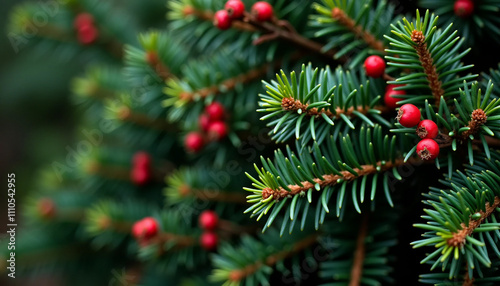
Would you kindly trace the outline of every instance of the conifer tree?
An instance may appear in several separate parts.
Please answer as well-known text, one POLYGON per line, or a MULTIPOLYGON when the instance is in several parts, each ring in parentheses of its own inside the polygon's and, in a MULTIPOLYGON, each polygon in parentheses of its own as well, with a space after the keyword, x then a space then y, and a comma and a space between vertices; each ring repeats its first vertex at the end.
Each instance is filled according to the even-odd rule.
MULTIPOLYGON (((69 60, 85 56, 91 63, 70 83, 72 99, 86 114, 76 129, 80 136, 73 149, 40 173, 36 188, 24 204, 24 225, 17 242, 18 276, 36 279, 41 275, 58 277, 63 285, 320 285, 414 285, 418 283, 442 285, 500 285, 500 71, 491 69, 478 75, 467 55, 473 48, 482 53, 478 40, 498 48, 500 40, 500 0, 419 0, 418 9, 402 16, 407 1, 395 4, 382 0, 268 0, 167 0, 162 27, 148 30, 134 13, 122 14, 118 3, 93 0, 52 1, 59 9, 42 26, 37 17, 39 3, 21 5, 11 13, 8 35, 10 42, 69 60), (34 24, 37 32, 27 34, 34 24)), ((135 8, 162 7, 144 0, 135 8)), ((2 264, 11 253, 1 246, 2 264)))

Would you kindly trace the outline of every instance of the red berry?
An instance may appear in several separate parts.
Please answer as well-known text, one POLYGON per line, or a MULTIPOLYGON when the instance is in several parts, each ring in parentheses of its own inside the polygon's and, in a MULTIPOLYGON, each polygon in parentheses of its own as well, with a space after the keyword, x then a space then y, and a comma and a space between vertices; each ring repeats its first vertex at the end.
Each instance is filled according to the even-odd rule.
POLYGON ((97 29, 92 25, 86 25, 88 26, 83 26, 78 29, 78 39, 80 43, 85 45, 89 45, 93 43, 97 40, 99 34, 97 29))
POLYGON ((417 150, 416 148, 417 153, 423 161, 424 160, 430 160, 435 159, 439 155, 439 151, 440 151, 438 143, 432 139, 422 139, 417 145, 417 150))
POLYGON ((221 121, 217 121, 211 123, 208 129, 209 138, 218 141, 226 137, 228 132, 227 124, 221 121))
POLYGON ((205 132, 207 132, 210 125, 211 121, 208 115, 207 114, 203 114, 201 115, 200 115, 198 123, 199 123, 199 127, 205 132))
POLYGON ((135 153, 133 157, 132 162, 133 167, 138 168, 149 168, 151 164, 151 157, 148 153, 143 151, 138 151, 140 152, 135 153))
POLYGON ((200 133, 196 132, 191 132, 186 136, 184 141, 185 147, 189 152, 191 152, 195 153, 199 151, 203 148, 204 144, 204 139, 202 135, 200 133))
POLYGON ((225 5, 225 9, 228 13, 230 17, 230 18, 235 19, 241 18, 243 15, 245 10, 245 6, 243 2, 240 0, 228 0, 225 5))
POLYGON ((434 121, 426 119, 427 120, 422 120, 417 126, 416 132, 419 137, 423 139, 432 139, 436 137, 439 131, 437 125, 434 121))
POLYGON ((139 240, 144 239, 148 239, 153 237, 157 235, 159 229, 158 224, 158 222, 152 217, 147 217, 135 222, 132 228, 132 233, 134 237, 139 240))
POLYGON ((217 247, 218 241, 218 237, 216 233, 210 232, 207 231, 202 234, 200 238, 200 243, 201 245, 204 249, 209 251, 214 249, 217 247))
POLYGON ((399 123, 405 127, 410 128, 415 126, 420 122, 421 114, 420 110, 414 105, 412 104, 405 104, 399 108, 398 114, 396 118, 399 122, 399 123))
POLYGON ((216 213, 214 211, 206 210, 201 213, 199 217, 199 223, 202 228, 207 230, 211 230, 215 229, 218 223, 218 217, 216 213))
POLYGON ((211 121, 216 121, 223 120, 225 116, 225 109, 223 105, 221 103, 217 102, 214 102, 207 106, 206 105, 205 111, 206 113, 209 117, 211 121))
POLYGON ((400 84, 388 84, 386 87, 386 92, 392 90, 396 89, 395 88, 404 86, 406 85, 400 84))
POLYGON ((226 30, 230 28, 232 23, 231 19, 227 11, 225 10, 220 10, 215 13, 213 21, 214 26, 221 30, 226 30))
POLYGON ((374 55, 367 57, 364 63, 364 66, 366 73, 369 77, 378 78, 382 76, 385 72, 386 65, 384 60, 381 57, 374 55))
POLYGON ((467 18, 471 16, 473 14, 474 10, 474 5, 473 1, 469 0, 457 0, 454 5, 454 12, 458 17, 463 18, 467 18))
POLYGON ((41 217, 44 218, 49 219, 55 216, 56 210, 55 204, 52 199, 47 198, 43 198, 39 200, 37 205, 38 211, 41 217))
POLYGON ((386 92, 384 96, 384 101, 386 106, 390 108, 395 108, 398 106, 398 102, 402 100, 401 98, 396 98, 392 96, 399 95, 406 95, 406 92, 403 90, 394 90, 394 88, 399 86, 401 85, 388 85, 386 88, 386 92))
POLYGON ((77 15, 74 21, 74 27, 78 30, 83 27, 89 26, 93 26, 94 22, 94 19, 92 15, 88 13, 82 13, 77 15))
POLYGON ((268 2, 262 1, 258 1, 252 6, 251 13, 257 21, 266 21, 270 20, 273 16, 274 13, 273 8, 268 2))
POLYGON ((135 184, 139 186, 142 186, 147 184, 151 179, 151 172, 149 168, 145 167, 134 167, 131 171, 131 181, 135 184))

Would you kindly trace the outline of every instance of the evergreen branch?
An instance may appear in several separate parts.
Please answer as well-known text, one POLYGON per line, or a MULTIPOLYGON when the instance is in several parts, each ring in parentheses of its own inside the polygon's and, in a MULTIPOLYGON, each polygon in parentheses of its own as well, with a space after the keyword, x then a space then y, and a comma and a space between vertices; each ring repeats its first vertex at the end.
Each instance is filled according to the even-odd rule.
POLYGON ((336 1, 322 0, 322 4, 314 3, 313 8, 319 13, 311 17, 310 25, 316 30, 315 36, 319 38, 326 38, 328 42, 324 47, 339 49, 334 57, 335 59, 348 58, 352 57, 349 62, 350 69, 360 66, 367 56, 371 53, 384 54, 385 46, 384 34, 388 33, 390 29, 390 25, 394 20, 394 15, 395 6, 384 1, 378 1, 375 6, 371 0, 352 1, 354 2, 342 1, 336 1))
POLYGON ((257 261, 254 265, 249 265, 242 269, 235 269, 230 272, 229 277, 230 281, 238 282, 251 275, 256 272, 265 265, 272 267, 278 262, 282 261, 295 255, 306 249, 317 242, 318 236, 317 232, 297 242, 290 247, 290 249, 280 251, 280 252, 270 254, 261 261, 257 261))
POLYGON ((437 71, 436 67, 433 62, 433 59, 428 49, 426 41, 422 31, 412 30, 411 40, 416 44, 415 49, 428 80, 430 89, 435 100, 435 105, 439 106, 441 96, 443 96, 445 92, 442 87, 442 83, 439 79, 439 75, 437 71))
POLYGON ((442 31, 437 29, 436 23, 439 18, 427 11, 422 19, 417 9, 416 21, 410 23, 406 18, 392 26, 392 33, 397 37, 384 36, 390 41, 391 48, 385 51, 395 56, 386 56, 389 65, 402 69, 404 73, 394 81, 389 81, 388 84, 400 84, 405 86, 397 88, 401 90, 412 91, 412 95, 408 94, 404 96, 405 100, 400 101, 401 104, 408 103, 422 104, 425 99, 433 99, 436 106, 441 106, 441 96, 446 98, 460 95, 460 88, 462 83, 473 79, 478 75, 461 75, 473 65, 464 66, 460 61, 471 49, 458 52, 464 41, 456 37, 457 32, 450 33, 452 25, 442 31), (430 94, 422 96, 417 96, 413 94, 430 94), (412 70, 417 70, 413 73, 406 73, 412 70))
MULTIPOLYGON (((183 12, 183 16, 186 18, 192 16, 193 16, 203 21, 210 22, 211 24, 214 20, 214 12, 209 10, 200 10, 190 5, 186 5, 188 6, 185 6, 182 12, 183 12)), ((234 21, 232 24, 232 28, 242 31, 254 32, 258 30, 253 26, 245 22, 239 21, 234 21)))
POLYGON ((361 281, 363 273, 363 268, 365 257, 365 241, 367 236, 368 230, 368 216, 363 214, 363 219, 360 228, 356 244, 356 249, 354 255, 353 263, 351 268, 351 272, 349 286, 357 286, 361 285, 361 281))
MULTIPOLYGON (((336 215, 342 217, 346 202, 345 193, 352 194, 352 202, 357 211, 361 213, 359 202, 363 203, 366 193, 367 184, 372 186, 370 199, 374 201, 377 182, 380 174, 385 196, 389 204, 393 205, 390 193, 389 178, 398 180, 402 178, 396 169, 405 163, 398 155, 395 148, 396 136, 383 135, 381 126, 376 125, 373 129, 362 126, 359 132, 337 138, 331 136, 320 145, 316 143, 308 149, 297 145, 298 156, 287 146, 287 157, 280 149, 275 152, 274 161, 261 157, 263 168, 255 167, 259 180, 247 174, 253 182, 253 188, 243 188, 252 193, 247 197, 249 202, 253 204, 245 212, 258 216, 257 220, 270 212, 266 227, 270 226, 284 206, 288 205, 285 216, 289 216, 293 222, 290 226, 291 232, 299 215, 306 217, 310 205, 313 201, 312 196, 314 191, 320 191, 316 209, 315 225, 317 229, 330 209, 328 205, 333 194, 337 192, 336 215), (351 192, 346 189, 349 184, 351 192), (371 183, 366 183, 370 177, 371 183)), ((286 225, 287 219, 283 224, 282 232, 286 225)))
POLYGON ((344 11, 337 7, 332 9, 332 18, 334 19, 344 26, 353 33, 359 38, 363 39, 368 46, 383 53, 385 51, 385 47, 382 41, 376 39, 374 35, 373 35, 368 31, 363 29, 362 25, 356 25, 356 22, 345 13, 344 11))
POLYGON ((158 75, 158 76, 164 80, 168 79, 171 75, 171 72, 159 58, 158 53, 155 51, 147 51, 146 56, 146 61, 150 66, 158 75))
POLYGON ((324 175, 320 178, 313 178, 311 183, 310 181, 304 181, 296 185, 288 185, 286 189, 282 186, 277 189, 267 188, 262 189, 262 199, 265 200, 271 197, 274 201, 279 201, 285 198, 291 198, 296 195, 304 195, 306 191, 319 187, 322 189, 329 186, 334 186, 340 183, 353 181, 361 177, 375 174, 379 172, 384 172, 393 168, 397 168, 403 164, 403 160, 396 160, 394 163, 390 162, 383 163, 378 161, 375 165, 361 165, 361 168, 352 168, 352 170, 346 171, 339 171, 341 175, 334 175, 330 174, 324 175))
POLYGON ((447 240, 448 245, 455 247, 462 246, 466 243, 466 238, 472 235, 476 228, 480 227, 481 223, 486 219, 492 215, 496 210, 496 208, 500 207, 500 197, 496 196, 493 202, 490 206, 490 202, 486 202, 485 207, 485 211, 480 210, 479 212, 480 218, 471 218, 468 224, 462 223, 461 225, 462 229, 457 232, 452 233, 453 237, 447 240))
POLYGON ((320 143, 325 137, 316 135, 325 132, 332 134, 337 134, 346 128, 354 129, 363 123, 373 126, 377 122, 386 126, 392 125, 379 114, 390 110, 378 104, 380 99, 377 95, 383 84, 382 80, 368 80, 363 73, 357 73, 345 72, 340 66, 333 73, 328 66, 322 70, 314 69, 311 64, 302 66, 302 70, 298 76, 293 71, 288 77, 282 70, 280 75, 276 75, 276 80, 269 83, 264 82, 267 90, 267 95, 260 94, 261 99, 259 112, 268 113, 260 119, 265 120, 275 117, 280 117, 268 123, 268 126, 274 127, 270 133, 277 142, 284 142, 295 134, 296 139, 302 138, 302 144, 308 144, 310 138, 320 143), (305 121, 307 115, 310 119, 305 121))

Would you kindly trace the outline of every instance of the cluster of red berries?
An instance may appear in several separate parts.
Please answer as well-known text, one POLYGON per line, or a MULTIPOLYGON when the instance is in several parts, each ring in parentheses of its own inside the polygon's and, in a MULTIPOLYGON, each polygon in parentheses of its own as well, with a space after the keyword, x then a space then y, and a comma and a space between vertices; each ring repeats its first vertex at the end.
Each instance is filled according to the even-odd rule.
POLYGON ((471 0, 457 0, 454 4, 454 14, 461 18, 467 18, 471 16, 473 14, 474 10, 474 2, 471 0))
POLYGON ((205 108, 205 113, 199 116, 199 126, 202 132, 196 131, 188 133, 186 137, 184 142, 186 149, 190 152, 196 153, 202 149, 206 142, 215 141, 219 141, 226 137, 228 133, 228 129, 227 125, 224 121, 226 116, 226 112, 224 107, 221 103, 217 102, 213 102, 205 108))
POLYGON ((95 25, 93 16, 88 13, 81 13, 75 18, 74 22, 74 26, 77 32, 78 41, 82 44, 87 45, 94 43, 97 39, 99 35, 98 30, 95 25))
MULTIPOLYGON (((245 7, 244 3, 240 0, 228 0, 225 5, 224 10, 220 10, 215 13, 213 21, 214 26, 221 30, 226 30, 230 28, 233 20, 242 18, 245 13, 245 7)), ((271 20, 274 14, 273 7, 268 3, 264 1, 258 1, 252 6, 251 11, 251 17, 256 20, 262 22, 271 20)))
POLYGON ((405 104, 399 108, 397 119, 402 126, 410 128, 416 126, 416 132, 418 136, 422 139, 417 145, 417 149, 416 150, 421 159, 426 160, 431 160, 436 158, 439 154, 440 149, 438 143, 434 139, 438 135, 439 131, 437 124, 431 120, 421 120, 421 112, 415 105, 411 104, 405 104))
POLYGON ((132 228, 132 234, 140 243, 144 243, 146 242, 157 235, 159 231, 159 225, 156 219, 152 217, 147 217, 135 222, 132 228))
POLYGON ((199 224, 202 229, 204 229, 204 233, 200 236, 200 245, 205 249, 209 251, 215 249, 218 243, 218 236, 214 231, 218 225, 219 220, 217 215, 214 211, 206 210, 201 213, 199 217, 199 224))
POLYGON ((132 166, 130 174, 131 181, 138 186, 142 186, 147 184, 151 180, 152 176, 151 160, 151 156, 147 153, 143 151, 140 151, 133 155, 132 162, 132 166))

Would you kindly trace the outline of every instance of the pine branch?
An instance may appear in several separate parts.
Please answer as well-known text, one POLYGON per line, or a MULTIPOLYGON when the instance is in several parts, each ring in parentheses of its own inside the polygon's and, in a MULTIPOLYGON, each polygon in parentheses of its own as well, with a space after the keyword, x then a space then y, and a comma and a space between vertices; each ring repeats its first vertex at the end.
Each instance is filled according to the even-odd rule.
POLYGON ((265 200, 271 198, 276 201, 280 201, 284 198, 291 198, 296 195, 304 195, 306 191, 319 187, 322 189, 329 186, 333 186, 343 182, 349 182, 362 177, 372 175, 380 172, 384 172, 393 168, 396 168, 404 164, 402 158, 393 162, 387 162, 383 165, 382 162, 378 162, 374 165, 361 165, 361 168, 354 168, 349 171, 340 171, 340 175, 334 175, 332 174, 324 175, 320 178, 315 178, 311 180, 314 182, 306 181, 301 182, 300 185, 288 185, 286 189, 280 186, 278 189, 266 188, 262 189, 262 199, 265 200))
POLYGON ((351 278, 349 282, 349 286, 357 286, 361 285, 361 281, 363 273, 363 269, 365 257, 365 242, 368 231, 368 216, 364 215, 360 228, 358 236, 356 245, 356 249, 354 255, 353 263, 351 269, 351 278))
POLYGON ((496 196, 493 202, 490 206, 490 202, 486 202, 485 207, 485 211, 480 210, 478 213, 480 214, 480 218, 471 218, 466 226, 465 222, 461 224, 462 229, 457 232, 453 232, 453 237, 447 240, 448 245, 455 247, 462 246, 464 245, 468 236, 471 236, 475 229, 479 227, 483 221, 492 215, 496 210, 496 208, 500 207, 500 197, 496 196))
POLYGON ((146 114, 138 113, 133 112, 129 107, 124 106, 120 108, 117 115, 118 119, 124 122, 130 123, 144 127, 166 132, 178 132, 177 125, 171 124, 165 120, 161 119, 156 119, 148 117, 146 114))
POLYGON ((171 73, 167 66, 161 61, 156 51, 147 51, 146 54, 146 61, 150 66, 157 74, 160 78, 164 80, 168 79, 171 75, 171 73))

